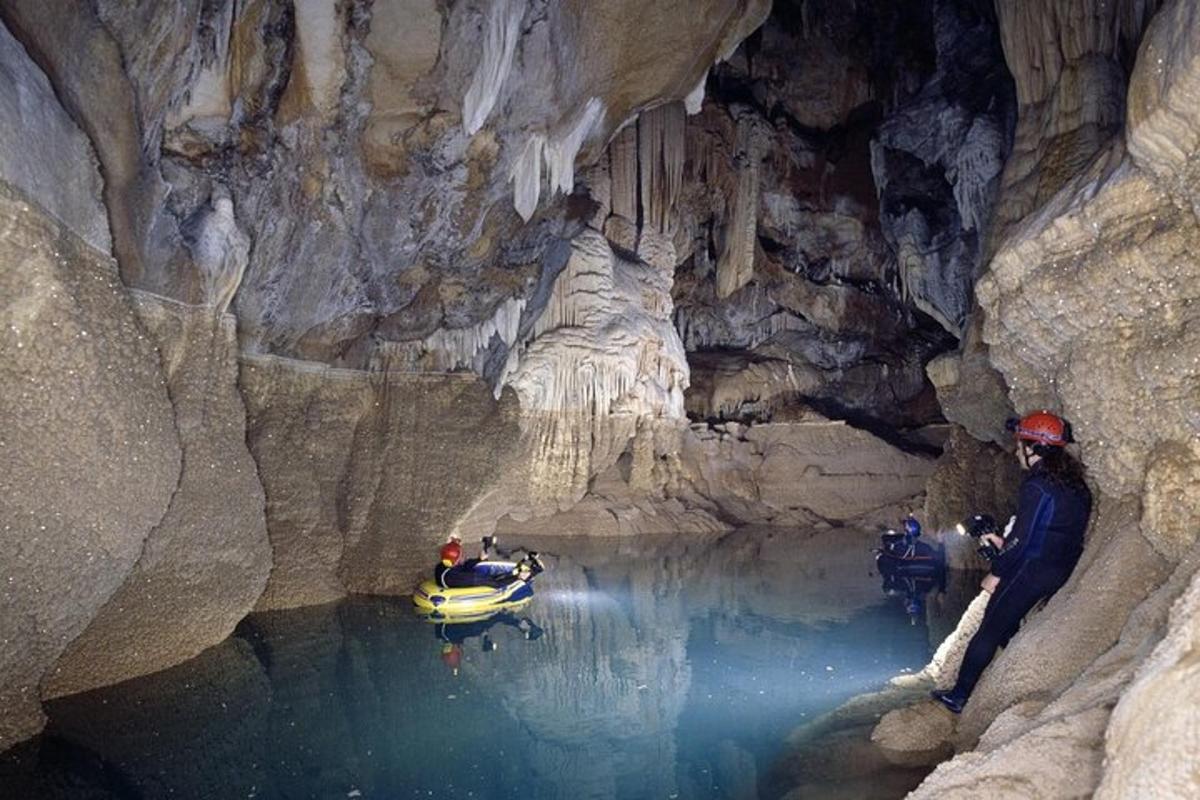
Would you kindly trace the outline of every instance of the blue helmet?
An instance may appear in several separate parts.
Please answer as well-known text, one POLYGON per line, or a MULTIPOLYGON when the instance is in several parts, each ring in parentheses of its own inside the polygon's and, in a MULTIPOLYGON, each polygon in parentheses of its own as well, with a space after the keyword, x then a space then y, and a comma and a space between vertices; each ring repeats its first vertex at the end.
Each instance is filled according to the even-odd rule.
POLYGON ((921 528, 919 523, 913 516, 907 516, 904 521, 904 528, 906 535, 914 537, 921 535, 921 528))

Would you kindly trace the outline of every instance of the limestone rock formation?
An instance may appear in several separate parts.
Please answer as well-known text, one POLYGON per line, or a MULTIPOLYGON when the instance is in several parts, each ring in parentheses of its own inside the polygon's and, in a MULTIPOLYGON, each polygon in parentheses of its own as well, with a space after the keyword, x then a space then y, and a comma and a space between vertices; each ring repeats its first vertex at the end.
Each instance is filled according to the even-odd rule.
POLYGON ((101 194, 102 186, 91 144, 56 100, 48 80, 26 54, 21 44, 0 23, 0 137, 5 146, 0 149, 0 177, 100 253, 109 253, 112 244, 101 194))
POLYGON ((1162 0, 1124 0, 1102 3, 1091 0, 1063 0, 1049 5, 1032 0, 1003 0, 996 5, 1005 57, 1016 85, 1018 118, 1012 157, 1005 163, 994 228, 1000 242, 1011 225, 1044 204, 1079 172, 1124 124, 1126 82, 1139 39, 1162 0))
POLYGON ((144 294, 134 297, 139 317, 159 349, 182 451, 182 473, 165 515, 147 537, 132 573, 67 649, 43 683, 43 695, 53 698, 106 685, 173 666, 226 639, 261 595, 273 562, 265 525, 263 491, 245 439, 245 413, 236 386, 237 350, 232 317, 216 317, 210 308, 183 306, 144 294))
POLYGON ((128 577, 152 528, 161 520, 177 487, 180 473, 180 445, 156 353, 121 284, 114 262, 0 181, 0 367, 0 426, 6 465, 0 480, 0 515, 5 520, 0 639, 7 643, 0 651, 0 747, 34 734, 40 727, 39 684, 56 659, 128 577))
POLYGON ((989 514, 1002 525, 1016 510, 1016 494, 1021 478, 1020 469, 1013 455, 971 437, 963 428, 954 426, 936 468, 926 485, 925 514, 923 520, 927 531, 944 534, 941 541, 946 548, 948 563, 954 569, 986 569, 986 564, 974 553, 977 543, 954 532, 957 524, 972 514, 989 514))
MULTIPOLYGON (((1192 46, 1200 31, 1194 3, 1166 3, 1148 28, 1130 79, 1129 112, 1125 117, 1121 64, 1157 3, 1116 3, 1094 8, 1076 28, 1032 5, 1002 5, 1008 55, 1024 102, 1022 130, 1050 132, 1021 138, 1005 176, 1013 195, 1000 214, 1040 206, 1018 223, 1010 220, 989 271, 976 286, 984 313, 983 336, 1019 407, 1061 408, 1074 424, 1083 459, 1103 498, 1076 576, 1027 625, 989 669, 962 718, 959 745, 979 745, 933 773, 914 797, 966 797, 986 783, 1000 795, 1023 796, 1031 781, 1050 796, 1089 795, 1102 785, 1111 797, 1123 787, 1152 786, 1159 796, 1184 797, 1195 792, 1195 781, 1164 763, 1153 785, 1136 766, 1136 750, 1165 753, 1187 745, 1190 707, 1161 711, 1136 744, 1127 737, 1134 701, 1110 721, 1110 711, 1157 643, 1169 653, 1167 612, 1195 576, 1195 414, 1200 390, 1193 333, 1197 228, 1194 187, 1175 176, 1187 175, 1196 137, 1171 133, 1200 126, 1191 97, 1200 63, 1192 46), (1012 51, 1019 44, 1040 48, 1047 40, 1019 34, 1032 26, 1069 45, 1049 69, 1033 53, 1012 51), (1060 101, 1036 100, 1035 86, 1058 93, 1060 101), (1071 784, 1062 780, 1064 764, 1075 766, 1071 784), (1107 139, 1124 122, 1126 135, 1107 139), (1107 760, 1100 755, 1107 727, 1107 760), (1170 50, 1173 70, 1163 70, 1170 50)), ((1182 600, 1172 624, 1186 630, 1189 604, 1182 600)), ((1172 660, 1168 656, 1142 673, 1149 676, 1172 660)))
MULTIPOLYGON (((996 18, 983 4, 932 3, 899 10, 883 4, 852 8, 833 2, 782 2, 747 51, 716 69, 702 112, 688 121, 682 183, 673 231, 677 262, 675 316, 694 369, 688 411, 694 417, 767 419, 809 402, 833 416, 904 426, 926 424, 939 416, 923 368, 932 357, 951 348, 965 327, 993 198, 1008 145, 1013 101, 995 37, 996 18)), ((616 165, 628 157, 616 141, 610 155, 617 187, 616 165)), ((605 230, 619 240, 625 223, 605 230)), ((615 201, 612 219, 625 220, 615 201)))
MULTIPOLYGON (((193 231, 228 200, 234 216, 225 230, 238 230, 255 248, 236 302, 244 349, 365 367, 381 344, 418 341, 439 328, 465 328, 483 321, 501 303, 535 288, 524 268, 539 261, 565 211, 559 193, 571 194, 577 160, 594 159, 612 133, 644 109, 690 95, 707 69, 761 23, 770 6, 761 0, 713 0, 682 14, 679 4, 501 3, 465 2, 448 7, 422 0, 346 4, 235 2, 121 5, 103 2, 78 14, 69 3, 7 3, 2 16, 31 51, 98 152, 122 275, 131 285, 197 304, 211 264, 193 248, 193 231), (512 209, 513 191, 525 220, 541 207, 548 222, 527 228, 512 209), (491 269, 509 280, 478 279, 491 269), (655 52, 652 63, 630 54, 655 52)), ((236 264, 239 241, 228 246, 236 264)))
POLYGON ((818 521, 846 521, 897 508, 920 493, 935 468, 931 459, 906 453, 861 430, 840 422, 814 417, 806 421, 747 426, 730 423, 711 429, 696 425, 684 440, 681 459, 682 478, 699 494, 715 502, 724 516, 746 523, 793 525, 818 521))
POLYGON ((1140 666, 1133 682, 1120 698, 1106 732, 1106 770, 1095 796, 1102 799, 1136 796, 1184 797, 1200 791, 1200 782, 1191 766, 1196 751, 1198 731, 1187 705, 1190 698, 1196 697, 1198 675, 1194 664, 1188 661, 1197 649, 1200 614, 1200 578, 1194 576, 1188 591, 1172 606, 1168 631, 1149 658, 1140 666))
POLYGON ((960 339, 973 305, 973 285, 984 264, 982 257, 1002 170, 1008 156, 1015 105, 1010 77, 999 50, 993 10, 980 3, 932 3, 932 26, 937 68, 913 99, 903 103, 883 121, 871 145, 871 164, 880 201, 880 224, 894 250, 898 273, 906 297, 960 339))
POLYGON ((247 409, 247 439, 265 489, 267 526, 275 563, 258 608, 275 609, 334 600, 348 592, 409 593, 440 540, 503 473, 518 431, 510 397, 498 405, 485 383, 471 376, 390 375, 323 369, 278 359, 252 359, 243 364, 240 382, 247 409))

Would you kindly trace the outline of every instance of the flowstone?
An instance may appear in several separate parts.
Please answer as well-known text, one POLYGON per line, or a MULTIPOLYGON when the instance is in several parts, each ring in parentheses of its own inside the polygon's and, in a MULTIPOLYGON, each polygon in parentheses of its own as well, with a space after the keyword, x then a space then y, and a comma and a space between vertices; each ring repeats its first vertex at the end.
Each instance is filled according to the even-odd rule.
POLYGON ((160 522, 177 487, 180 474, 180 447, 170 402, 153 344, 140 324, 111 259, 65 229, 0 180, 0 380, 0 443, 6 467, 0 473, 0 516, 4 521, 0 574, 0 694, 0 749, 39 731, 41 724, 38 687, 48 669, 128 577, 152 528, 160 522))

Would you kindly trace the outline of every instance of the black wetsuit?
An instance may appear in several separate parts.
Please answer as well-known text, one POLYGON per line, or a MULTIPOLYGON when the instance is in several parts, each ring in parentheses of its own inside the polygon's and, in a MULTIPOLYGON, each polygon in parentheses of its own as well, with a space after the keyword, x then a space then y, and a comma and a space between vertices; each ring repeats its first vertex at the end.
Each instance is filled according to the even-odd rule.
POLYGON ((476 571, 474 567, 481 561, 478 559, 469 559, 459 564, 449 567, 440 562, 434 567, 434 579, 441 588, 461 588, 481 586, 500 588, 506 586, 516 580, 516 574, 498 575, 476 571))
POLYGON ((486 634, 490 629, 498 624, 515 628, 522 630, 521 620, 509 612, 501 612, 483 620, 467 623, 455 623, 451 624, 441 623, 435 625, 434 636, 440 640, 461 645, 468 639, 486 634))
POLYGON ((1017 631, 1024 616, 1040 601, 1051 596, 1067 581, 1082 551, 1083 540, 1091 510, 1092 498, 1086 486, 1066 486, 1052 479, 1036 463, 1021 485, 1016 520, 1001 552, 992 562, 992 573, 1001 579, 999 585, 988 602, 982 623, 967 648, 952 695, 963 702, 969 697, 982 673, 999 647, 1005 646, 1017 631))

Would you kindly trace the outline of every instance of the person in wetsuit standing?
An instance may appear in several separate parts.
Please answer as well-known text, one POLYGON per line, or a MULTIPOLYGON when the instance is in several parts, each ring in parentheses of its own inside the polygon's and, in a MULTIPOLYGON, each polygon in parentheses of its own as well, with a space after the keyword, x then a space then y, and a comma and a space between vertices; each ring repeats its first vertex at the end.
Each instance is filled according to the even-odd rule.
POLYGON ((932 696, 953 712, 960 713, 997 649, 1006 646, 1018 629, 1024 616, 1039 602, 1053 595, 1069 578, 1081 554, 1092 505, 1092 496, 1085 482, 1083 468, 1064 448, 1071 438, 1068 424, 1061 417, 1044 410, 1008 422, 1017 442, 1016 455, 1026 475, 1020 487, 1015 522, 1006 537, 991 533, 983 536, 1000 551, 991 561, 991 572, 984 580, 983 589, 992 593, 981 624, 967 648, 955 685, 950 691, 933 691, 932 696))

